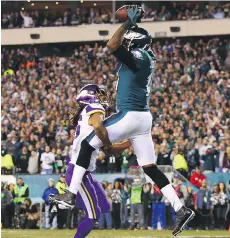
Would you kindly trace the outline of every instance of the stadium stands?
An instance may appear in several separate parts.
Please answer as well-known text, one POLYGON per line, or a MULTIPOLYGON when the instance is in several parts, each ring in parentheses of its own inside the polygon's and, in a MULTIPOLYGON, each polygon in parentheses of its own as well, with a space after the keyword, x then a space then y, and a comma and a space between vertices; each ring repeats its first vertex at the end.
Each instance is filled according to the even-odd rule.
MULTIPOLYGON (((211 212, 222 212, 221 216, 212 218, 214 222, 218 222, 220 229, 224 223, 229 224, 228 216, 223 222, 223 216, 227 215, 222 208, 227 209, 230 199, 230 66, 230 44, 229 35, 215 36, 203 36, 201 31, 198 36, 165 38, 158 38, 154 35, 152 47, 157 58, 151 96, 151 110, 153 117, 152 137, 155 144, 156 158, 156 164, 163 166, 172 166, 179 175, 179 184, 186 181, 188 193, 185 201, 192 209, 196 208, 198 217, 204 218, 202 211, 194 206, 194 196, 200 189, 207 189, 201 180, 198 186, 193 189, 188 181, 191 175, 199 166, 208 180, 209 190, 213 192, 208 201, 212 206, 211 212), (225 183, 226 189, 218 193, 218 200, 214 199, 216 195, 213 191, 213 185, 225 183), (188 170, 180 164, 180 159, 186 161, 188 170)), ((1 149, 2 157, 2 173, 16 175, 17 178, 22 176, 26 184, 28 184, 33 202, 40 202, 43 191, 47 185, 47 180, 52 177, 56 183, 61 174, 65 172, 66 167, 65 163, 69 156, 75 128, 71 127, 67 117, 68 105, 82 86, 88 83, 96 83, 106 87, 115 102, 116 92, 116 73, 119 67, 119 62, 108 52, 104 41, 96 42, 76 42, 60 44, 34 45, 26 46, 22 43, 8 43, 12 40, 4 38, 4 45, 2 49, 2 80, 1 135, 2 145, 1 149), (50 149, 49 156, 55 156, 55 161, 52 171, 53 175, 42 175, 40 158, 48 145, 50 149)), ((215 22, 212 18, 218 19, 225 18, 226 23, 230 16, 229 3, 221 3, 217 6, 207 5, 202 9, 199 4, 179 6, 175 2, 170 5, 160 5, 158 9, 146 8, 146 15, 143 21, 147 21, 149 28, 158 21, 182 21, 187 20, 188 25, 181 27, 184 36, 190 31, 186 27, 196 19, 215 22)), ((49 16, 42 11, 34 11, 28 12, 33 22, 30 26, 36 31, 41 27, 52 26, 53 31, 57 30, 56 26, 62 26, 81 25, 77 28, 91 27, 82 25, 106 23, 110 25, 112 15, 109 9, 89 9, 82 13, 82 8, 67 11, 58 16, 54 10, 49 16)), ((117 179, 123 183, 128 169, 137 165, 136 157, 131 147, 113 160, 102 153, 98 156, 96 174, 97 178, 102 181, 108 196, 112 194, 112 182, 117 179)), ((2 31, 15 31, 10 28, 21 28, 25 22, 20 16, 20 12, 4 12, 2 16, 2 31)), ((158 201, 159 195, 152 187, 148 190, 145 185, 145 193, 151 193, 146 205, 161 201, 170 215, 166 219, 166 227, 170 228, 172 224, 171 209, 162 196, 158 201)), ((14 195, 12 188, 15 178, 11 175, 7 189, 14 195)), ((130 209, 128 195, 122 202, 130 209)), ((153 226, 151 218, 144 228, 153 226)), ((115 107, 111 107, 109 114, 115 113, 115 107)), ((174 180, 175 189, 178 185, 177 176, 174 180)), ((210 222, 210 226, 201 228, 215 228, 214 224, 210 222)), ((31 29, 16 29, 19 33, 31 29)), ((200 224, 191 224, 192 228, 196 229, 200 224)), ((128 184, 128 192, 133 184, 128 184)), ((150 204, 150 214, 152 214, 152 208, 150 204)), ((59 38, 57 33, 54 38, 59 38)))

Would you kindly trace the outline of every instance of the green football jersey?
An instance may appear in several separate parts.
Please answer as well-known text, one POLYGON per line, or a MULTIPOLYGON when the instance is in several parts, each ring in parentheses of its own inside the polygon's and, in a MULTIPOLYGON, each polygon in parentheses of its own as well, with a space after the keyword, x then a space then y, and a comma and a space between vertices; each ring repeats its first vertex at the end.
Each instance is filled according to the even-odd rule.
POLYGON ((119 70, 118 74, 117 91, 117 95, 116 102, 118 111, 149 111, 149 95, 151 90, 152 80, 155 62, 150 56, 147 51, 137 48, 129 52, 132 54, 132 58, 126 60, 132 60, 134 65, 135 65, 135 69, 131 69, 127 66, 131 62, 124 63, 126 59, 122 59, 122 63, 119 70))

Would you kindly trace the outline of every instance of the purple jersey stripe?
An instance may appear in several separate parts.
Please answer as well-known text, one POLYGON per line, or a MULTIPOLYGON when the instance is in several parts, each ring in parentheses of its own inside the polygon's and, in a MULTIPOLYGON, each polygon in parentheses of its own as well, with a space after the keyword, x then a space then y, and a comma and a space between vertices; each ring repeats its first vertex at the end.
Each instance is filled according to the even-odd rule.
POLYGON ((106 111, 102 109, 104 108, 94 108, 89 105, 86 107, 86 113, 88 113, 92 111, 96 111, 94 110, 99 111, 97 110, 104 112, 106 111))
POLYGON ((75 140, 80 134, 80 125, 77 125, 76 131, 75 134, 75 140))

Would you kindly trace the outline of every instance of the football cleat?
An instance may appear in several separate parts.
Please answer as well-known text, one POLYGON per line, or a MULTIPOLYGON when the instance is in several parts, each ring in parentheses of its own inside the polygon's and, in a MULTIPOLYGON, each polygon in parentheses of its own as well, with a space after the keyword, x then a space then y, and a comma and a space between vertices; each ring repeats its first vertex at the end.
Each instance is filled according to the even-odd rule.
POLYGON ((190 221, 194 218, 195 214, 191 209, 187 208, 184 205, 176 214, 176 225, 172 233, 175 237, 177 235, 185 229, 185 227, 188 223, 190 221))

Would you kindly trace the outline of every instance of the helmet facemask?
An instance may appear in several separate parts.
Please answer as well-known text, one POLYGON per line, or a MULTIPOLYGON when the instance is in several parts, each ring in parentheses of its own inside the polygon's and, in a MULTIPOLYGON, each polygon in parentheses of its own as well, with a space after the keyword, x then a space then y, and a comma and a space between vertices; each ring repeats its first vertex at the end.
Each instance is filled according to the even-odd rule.
POLYGON ((105 90, 100 88, 101 89, 98 89, 96 93, 96 97, 98 98, 100 104, 103 106, 107 109, 112 105, 112 97, 111 99, 110 95, 107 94, 105 90))

